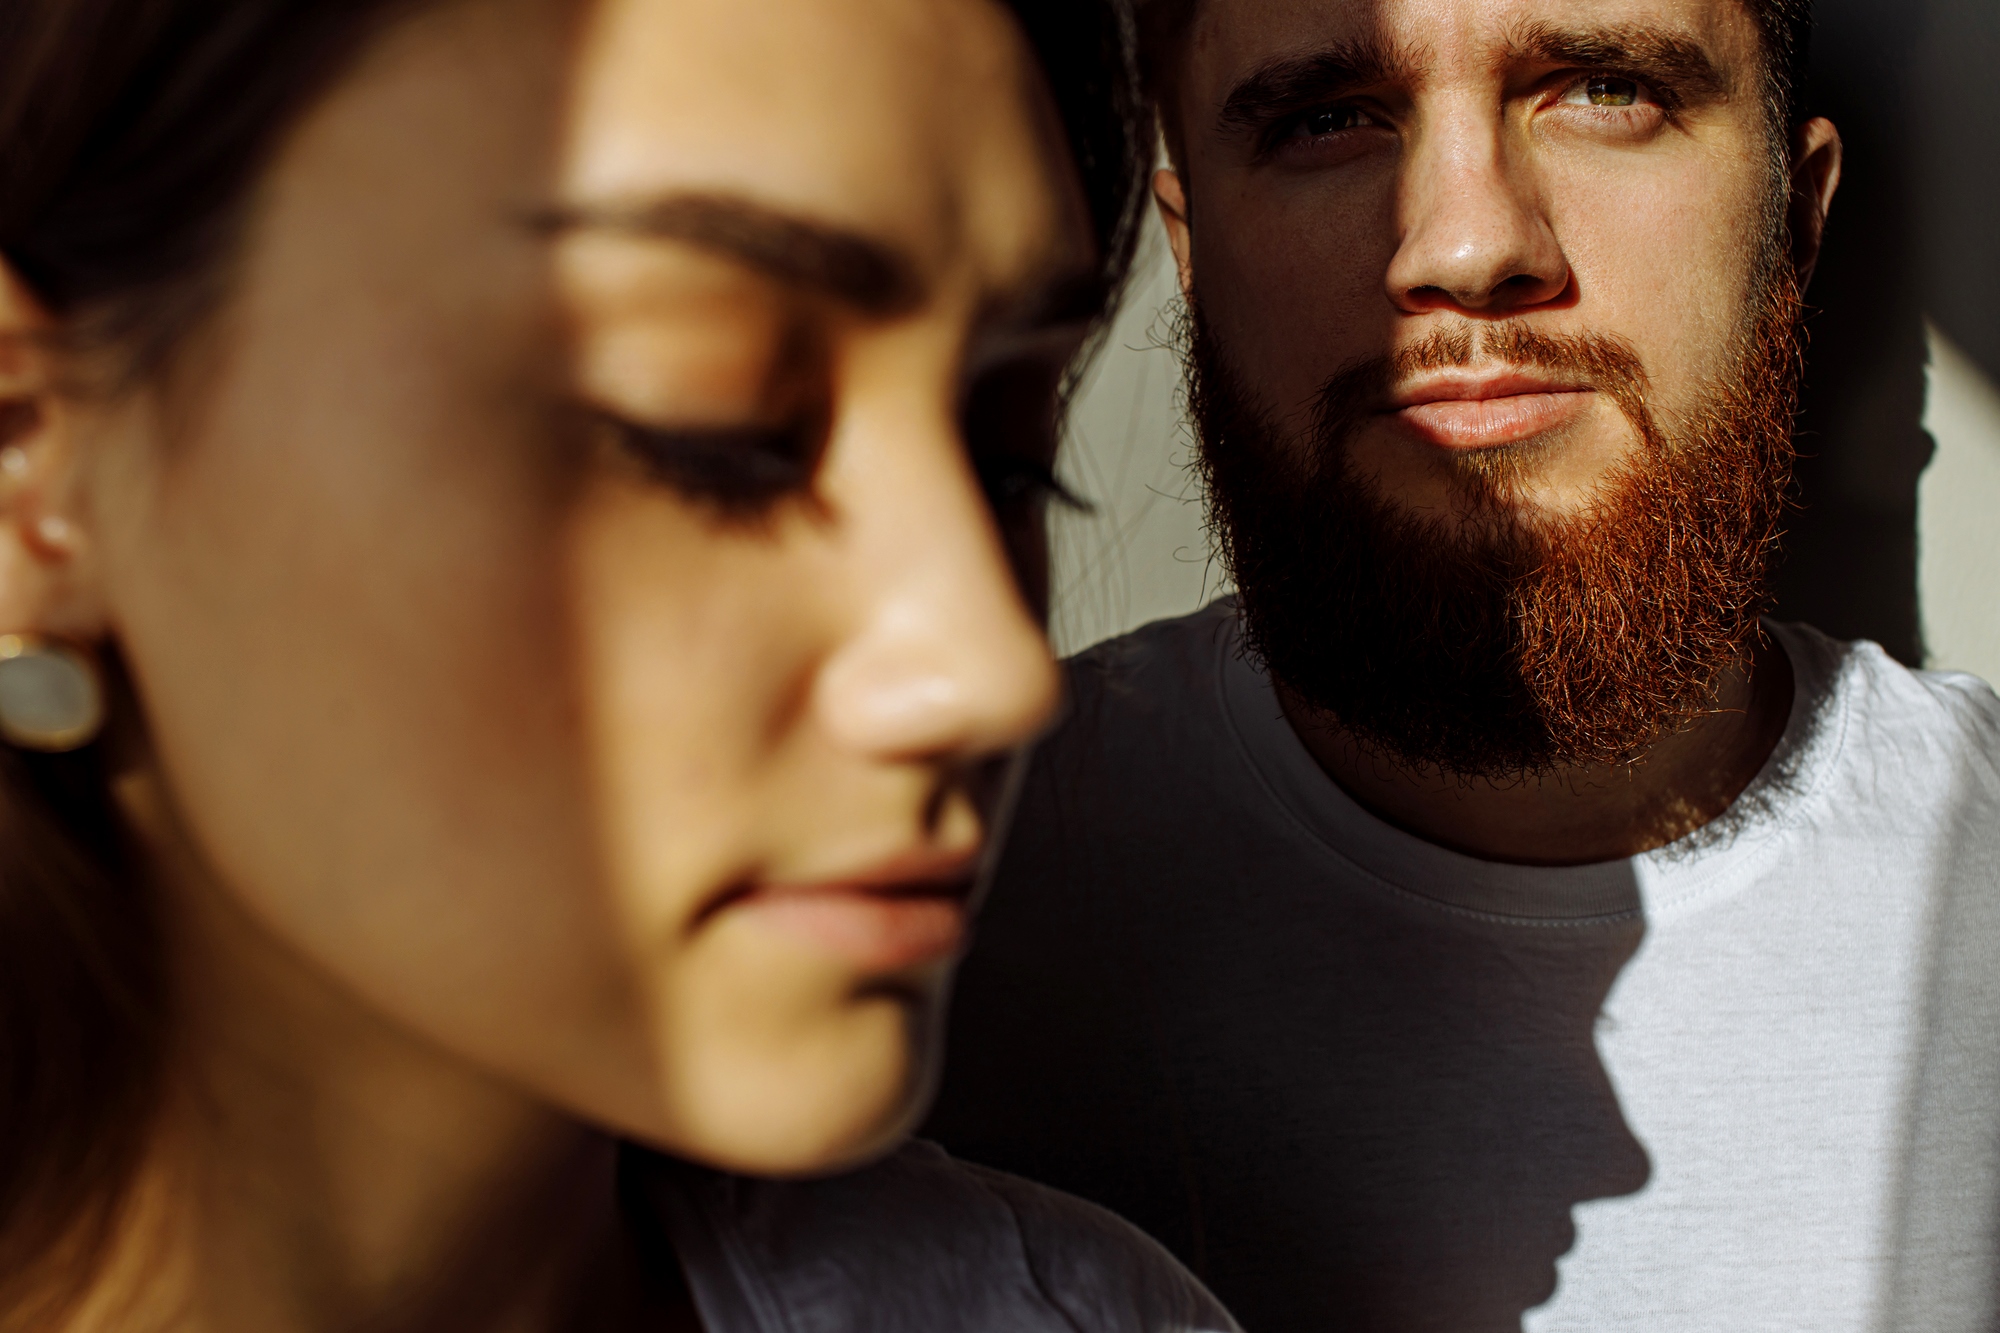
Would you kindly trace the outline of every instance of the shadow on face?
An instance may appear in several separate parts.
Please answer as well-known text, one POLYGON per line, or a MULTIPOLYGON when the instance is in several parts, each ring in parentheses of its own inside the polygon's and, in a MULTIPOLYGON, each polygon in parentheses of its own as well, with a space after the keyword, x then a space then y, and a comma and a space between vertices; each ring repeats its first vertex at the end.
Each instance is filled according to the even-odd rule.
MULTIPOLYGON (((1401 361, 1443 338, 1479 352, 1455 367, 1392 376, 1352 434, 1353 466, 1410 513, 1451 513, 1453 472, 1468 452, 1516 455, 1524 504, 1551 516, 1582 512, 1640 443, 1613 401, 1586 381, 1479 351, 1493 327, 1509 323, 1543 336, 1604 338, 1629 351, 1648 378, 1650 407, 1670 429, 1697 417, 1729 372, 1783 236, 1787 195, 1783 137, 1771 125, 1757 27, 1736 0, 1599 0, 1554 10, 1517 0, 1327 6, 1263 0, 1219 0, 1199 7, 1176 70, 1173 106, 1178 171, 1162 176, 1161 201, 1189 289, 1256 398, 1293 433, 1304 434, 1320 389, 1341 371, 1382 358, 1401 361)), ((1799 260, 1807 268, 1839 160, 1831 125, 1814 121, 1800 140, 1801 187, 1815 208, 1799 260)))
POLYGON ((125 796, 164 865, 189 987, 242 995, 276 972, 315 976, 417 1041, 610 1128, 726 1166, 773 1172, 820 1170, 878 1149, 907 1124, 927 1083, 935 1008, 963 931, 965 894, 990 830, 996 768, 1046 720, 1057 683, 1009 553, 1031 551, 1055 386, 1090 313, 1063 300, 1096 272, 1084 207, 1026 46, 1003 9, 979 0, 501 2, 430 7, 394 28, 290 135, 263 183, 226 300, 154 383, 52 417, 73 447, 77 577, 47 615, 109 636, 129 671, 145 732, 125 796), (1042 408, 968 446, 964 406, 994 376, 1041 394, 1042 408))

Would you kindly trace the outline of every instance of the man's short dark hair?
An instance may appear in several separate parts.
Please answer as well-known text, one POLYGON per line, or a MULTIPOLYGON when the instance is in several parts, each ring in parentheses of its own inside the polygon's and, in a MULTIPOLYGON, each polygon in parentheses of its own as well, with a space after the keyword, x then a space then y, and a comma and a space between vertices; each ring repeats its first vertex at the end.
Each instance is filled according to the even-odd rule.
MULTIPOLYGON (((1792 129, 1805 119, 1804 94, 1812 16, 1812 0, 1740 0, 1758 28, 1765 61, 1765 91, 1774 126, 1792 129)), ((1202 0, 1137 0, 1139 58, 1143 88, 1161 116, 1171 149, 1176 148, 1174 91, 1181 54, 1202 0)))

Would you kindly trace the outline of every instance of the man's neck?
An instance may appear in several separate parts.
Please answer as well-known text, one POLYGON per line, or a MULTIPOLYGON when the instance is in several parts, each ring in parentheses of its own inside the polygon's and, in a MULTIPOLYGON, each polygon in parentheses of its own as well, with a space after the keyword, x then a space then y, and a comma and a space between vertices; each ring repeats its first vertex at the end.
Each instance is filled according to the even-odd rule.
POLYGON ((1793 702, 1793 672, 1781 648, 1761 644, 1748 667, 1729 670, 1719 683, 1715 710, 1656 743, 1639 763, 1565 768, 1543 775, 1503 779, 1470 778, 1433 768, 1418 771, 1364 747, 1328 717, 1279 684, 1278 693, 1285 717, 1323 771, 1374 814, 1426 840, 1481 859, 1533 865, 1571 865, 1616 860, 1657 848, 1696 830, 1723 813, 1755 777, 1783 734, 1793 702))

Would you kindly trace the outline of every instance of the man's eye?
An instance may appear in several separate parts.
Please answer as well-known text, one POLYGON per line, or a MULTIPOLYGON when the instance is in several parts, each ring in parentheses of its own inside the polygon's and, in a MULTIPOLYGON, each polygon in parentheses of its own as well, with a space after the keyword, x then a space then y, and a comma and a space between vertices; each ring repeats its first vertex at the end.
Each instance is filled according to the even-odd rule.
POLYGON ((1634 80, 1611 76, 1593 76, 1582 81, 1566 100, 1601 107, 1626 107, 1635 105, 1642 101, 1644 94, 1642 86, 1634 80))
POLYGON ((1294 137, 1316 137, 1375 124, 1375 120, 1359 107, 1351 105, 1339 105, 1307 113, 1295 124, 1294 137))
POLYGON ((727 517, 746 518, 759 515, 784 498, 808 490, 825 444, 825 429, 817 422, 803 421, 777 426, 727 426, 703 428, 668 428, 643 425, 600 413, 597 423, 622 455, 640 466, 653 480, 694 501, 710 505, 727 517))

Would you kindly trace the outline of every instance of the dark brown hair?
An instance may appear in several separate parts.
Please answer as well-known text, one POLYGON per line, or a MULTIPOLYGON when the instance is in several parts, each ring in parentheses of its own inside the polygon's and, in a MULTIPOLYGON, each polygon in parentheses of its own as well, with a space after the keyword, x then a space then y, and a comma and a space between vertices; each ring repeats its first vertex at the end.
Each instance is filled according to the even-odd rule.
MULTIPOLYGON (((290 127, 385 26, 428 0, 7 0, 0 7, 0 253, 57 320, 64 337, 111 350, 129 376, 154 370, 223 293, 253 187, 290 127)), ((71 755, 39 756, 0 747, 0 1330, 47 1328, 88 1286, 135 1169, 157 1104, 170 1029, 159 922, 109 799, 107 760, 96 745, 71 755)), ((1112 0, 1008 0, 1045 69, 1082 176, 1101 253, 1107 308, 1122 284, 1135 242, 1152 137, 1141 113, 1127 22, 1112 0)))
MULTIPOLYGON (((70 336, 117 349, 127 374, 153 366, 213 299, 251 188, 285 128, 391 11, 390 0, 302 3, 279 0, 9 0, 0 11, 0 252, 70 336)), ((140 1154, 157 1100, 168 1021, 158 921, 109 801, 106 758, 96 745, 73 755, 36 756, 0 747, 0 1328, 47 1328, 89 1283, 140 1154)))

